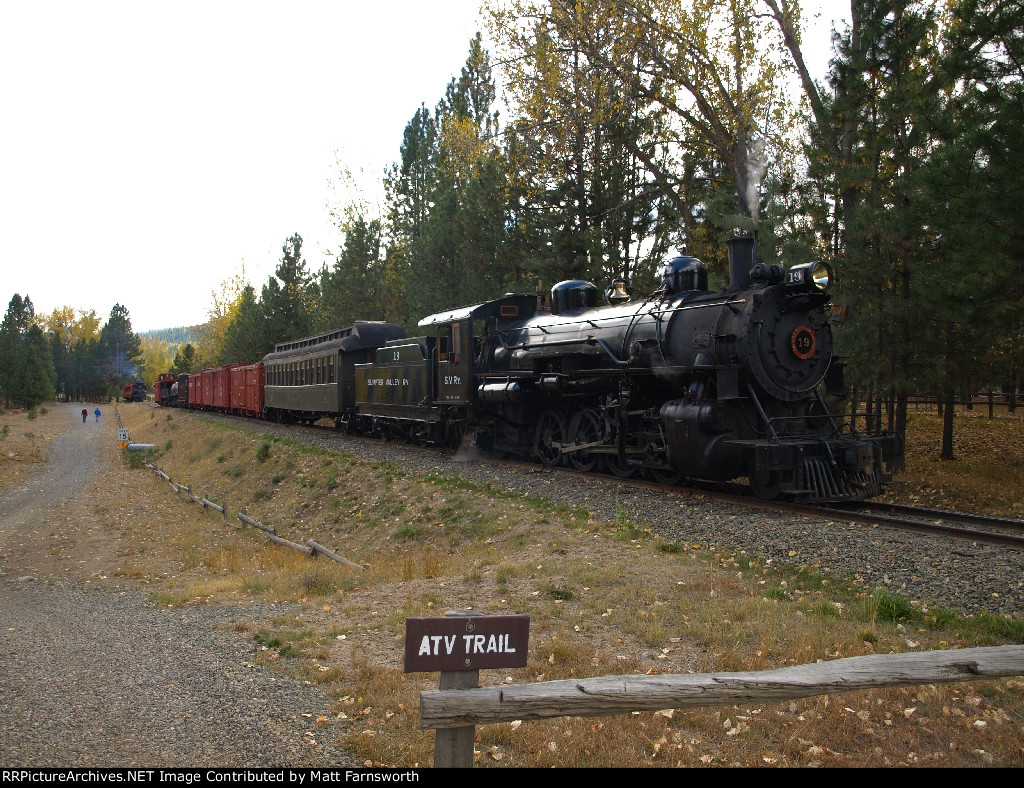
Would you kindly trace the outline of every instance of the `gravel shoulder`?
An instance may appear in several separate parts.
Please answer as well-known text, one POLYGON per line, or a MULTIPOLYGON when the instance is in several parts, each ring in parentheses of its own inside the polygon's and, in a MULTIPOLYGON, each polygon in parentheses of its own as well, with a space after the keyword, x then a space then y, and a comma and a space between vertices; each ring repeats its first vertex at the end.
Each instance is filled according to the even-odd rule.
MULTIPOLYGON (((113 406, 100 420, 81 423, 80 406, 56 405, 31 426, 33 444, 45 444, 46 462, 22 462, 0 492, 0 699, 0 763, 9 766, 70 767, 189 767, 346 766, 351 759, 320 742, 316 722, 328 714, 328 699, 319 688, 269 674, 250 661, 245 639, 229 629, 238 612, 208 607, 165 609, 154 605, 138 587, 98 582, 119 562, 118 531, 97 514, 118 507, 116 485, 112 500, 109 481, 120 473, 113 406)), ((20 452, 10 449, 4 456, 12 463, 20 452)))

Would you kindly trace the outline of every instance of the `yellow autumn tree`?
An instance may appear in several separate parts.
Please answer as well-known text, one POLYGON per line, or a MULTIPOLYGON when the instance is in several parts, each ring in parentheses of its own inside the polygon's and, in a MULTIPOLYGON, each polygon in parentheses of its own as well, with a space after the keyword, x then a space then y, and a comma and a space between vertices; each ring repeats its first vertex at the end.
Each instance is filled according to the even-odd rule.
POLYGON ((195 345, 197 357, 201 360, 201 367, 217 365, 237 360, 235 359, 222 359, 228 328, 237 315, 243 297, 243 293, 248 282, 243 261, 238 271, 230 277, 222 281, 218 289, 211 291, 212 302, 207 311, 208 321, 200 327, 195 345))

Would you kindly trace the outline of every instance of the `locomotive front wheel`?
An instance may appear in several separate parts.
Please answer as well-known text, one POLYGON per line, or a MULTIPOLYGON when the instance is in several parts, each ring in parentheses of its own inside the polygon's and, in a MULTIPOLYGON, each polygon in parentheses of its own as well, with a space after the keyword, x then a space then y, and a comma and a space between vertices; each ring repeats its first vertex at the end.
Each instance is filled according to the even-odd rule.
MULTIPOLYGON (((570 422, 568 432, 570 442, 576 445, 590 444, 603 440, 603 420, 594 410, 584 410, 577 413, 570 422)), ((582 472, 590 472, 597 466, 600 456, 590 451, 571 451, 567 456, 572 467, 582 472)))
POLYGON ((464 423, 458 422, 451 422, 446 425, 445 444, 447 448, 453 451, 459 449, 466 435, 466 427, 464 423))
POLYGON ((534 455, 546 466, 555 466, 564 458, 560 445, 565 442, 566 432, 565 418, 561 412, 553 409, 544 412, 538 422, 535 435, 534 448, 534 455))
POLYGON ((774 500, 780 496, 782 484, 782 479, 780 471, 757 470, 752 460, 748 469, 748 478, 751 489, 757 498, 764 500, 774 500))
POLYGON ((671 469, 651 468, 647 470, 652 480, 660 484, 668 486, 673 486, 682 482, 685 476, 671 469))

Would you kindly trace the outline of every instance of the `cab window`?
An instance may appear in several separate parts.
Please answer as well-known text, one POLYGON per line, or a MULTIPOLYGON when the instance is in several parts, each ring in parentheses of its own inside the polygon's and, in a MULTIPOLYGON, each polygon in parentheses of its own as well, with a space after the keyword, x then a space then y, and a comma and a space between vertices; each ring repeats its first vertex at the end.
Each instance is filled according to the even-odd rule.
POLYGON ((462 358, 462 340, 461 323, 453 323, 451 327, 451 361, 456 364, 461 362, 462 358))
POLYGON ((437 357, 439 362, 444 362, 448 361, 449 351, 449 336, 447 327, 438 330, 437 357))

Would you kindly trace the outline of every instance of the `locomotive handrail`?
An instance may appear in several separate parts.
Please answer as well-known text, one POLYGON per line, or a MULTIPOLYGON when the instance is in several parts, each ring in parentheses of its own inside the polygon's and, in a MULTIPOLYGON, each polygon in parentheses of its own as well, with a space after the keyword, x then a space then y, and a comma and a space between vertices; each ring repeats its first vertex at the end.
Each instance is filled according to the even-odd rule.
MULTIPOLYGON (((661 308, 657 304, 653 305, 647 313, 653 316, 668 314, 675 312, 716 307, 742 305, 748 302, 744 298, 677 306, 666 308, 661 308)), ((586 321, 596 326, 594 321, 599 322, 615 320, 620 320, 626 317, 636 317, 643 309, 639 309, 633 314, 618 314, 606 316, 587 317, 586 321)), ((530 327, 541 331, 546 334, 550 332, 546 329, 567 326, 579 325, 579 321, 568 320, 544 325, 534 325, 530 327)), ((500 335, 507 333, 508 329, 497 331, 500 340, 500 335)), ((508 347, 502 340, 502 345, 508 347)))
POLYGON ((618 358, 605 340, 601 339, 591 340, 587 343, 589 344, 595 342, 601 346, 601 347, 607 354, 615 365, 619 367, 627 367, 629 363, 628 361, 624 361, 618 358))
POLYGON ((831 412, 821 395, 819 390, 815 388, 814 393, 818 404, 823 408, 824 412, 828 419, 834 435, 839 436, 839 426, 836 422, 831 412))
POLYGON ((747 386, 748 392, 757 410, 769 432, 771 437, 774 441, 781 442, 772 424, 772 420, 768 418, 762 406, 753 389, 752 384, 748 381, 747 386))
MULTIPOLYGON (((612 349, 605 340, 590 336, 583 338, 577 338, 558 340, 543 343, 541 347, 548 348, 583 344, 592 346, 597 345, 601 347, 610 358, 615 365, 619 367, 627 367, 629 363, 618 358, 612 349)), ((531 345, 524 343, 513 345, 508 345, 503 343, 503 347, 508 350, 529 349, 531 345)))
POLYGON ((746 303, 746 299, 739 299, 729 300, 718 302, 711 302, 687 305, 681 305, 664 309, 653 309, 650 314, 655 315, 668 314, 668 313, 713 307, 730 306, 742 305, 746 303))

